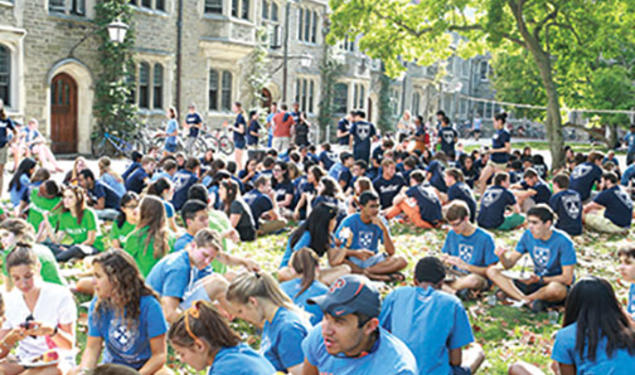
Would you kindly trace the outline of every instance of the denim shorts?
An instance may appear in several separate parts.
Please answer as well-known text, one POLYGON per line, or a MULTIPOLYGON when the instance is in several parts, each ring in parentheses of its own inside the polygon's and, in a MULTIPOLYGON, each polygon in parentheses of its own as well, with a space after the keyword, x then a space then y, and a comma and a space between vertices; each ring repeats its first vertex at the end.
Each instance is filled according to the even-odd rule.
POLYGON ((369 258, 365 260, 362 260, 358 258, 352 256, 348 258, 349 260, 350 261, 359 267, 363 269, 365 269, 375 265, 385 260, 386 258, 386 254, 384 253, 378 253, 369 258))

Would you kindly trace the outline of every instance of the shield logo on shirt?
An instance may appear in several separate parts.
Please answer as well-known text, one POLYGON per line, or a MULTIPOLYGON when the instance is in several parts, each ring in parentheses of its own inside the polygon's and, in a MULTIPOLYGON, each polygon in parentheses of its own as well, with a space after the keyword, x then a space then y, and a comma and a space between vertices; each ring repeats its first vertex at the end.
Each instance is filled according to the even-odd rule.
POLYGON ((482 203, 485 207, 489 206, 495 202, 499 199, 503 191, 504 190, 496 189, 490 189, 485 192, 482 199, 482 203))
POLYGON ((629 210, 632 209, 633 205, 632 201, 626 191, 624 191, 622 187, 619 187, 615 190, 615 194, 620 200, 629 210))
POLYGON ((366 249, 370 249, 372 244, 373 238, 373 232, 367 231, 360 231, 359 234, 359 243, 361 247, 366 249))
POLYGON ((112 338, 111 343, 116 346, 119 351, 125 352, 129 351, 133 347, 137 334, 136 329, 133 325, 132 329, 126 323, 119 319, 116 324, 111 324, 109 328, 109 337, 112 338))
POLYGON ((359 139, 363 141, 369 137, 370 131, 370 126, 367 124, 358 124, 356 128, 356 133, 359 139))
POLYGON ((468 263, 469 263, 472 257, 473 251, 473 246, 465 244, 459 244, 458 251, 459 249, 459 257, 464 261, 468 263))
POLYGON ((570 218, 575 219, 579 217, 581 206, 580 197, 577 195, 569 195, 567 196, 563 196, 562 201, 565 208, 567 214, 570 218))
POLYGON ((571 177, 575 179, 578 179, 586 175, 591 172, 592 168, 592 166, 583 164, 579 164, 581 165, 576 166, 572 172, 571 177))
POLYGON ((541 274, 545 272, 550 258, 550 249, 548 248, 535 246, 533 250, 533 256, 536 267, 540 269, 537 273, 541 274))
POLYGON ((444 132, 443 135, 443 139, 446 144, 449 144, 453 142, 454 138, 453 133, 451 132, 444 132))
POLYGON ((427 199, 433 202, 437 202, 438 200, 438 198, 435 193, 431 191, 429 187, 426 187, 420 186, 419 189, 422 195, 427 199))

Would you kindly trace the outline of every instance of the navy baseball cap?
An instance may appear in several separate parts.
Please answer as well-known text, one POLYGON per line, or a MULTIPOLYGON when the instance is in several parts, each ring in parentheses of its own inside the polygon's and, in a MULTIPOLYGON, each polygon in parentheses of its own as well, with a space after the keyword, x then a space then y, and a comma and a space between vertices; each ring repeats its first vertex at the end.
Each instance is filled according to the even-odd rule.
POLYGON ((381 304, 379 291, 371 285, 369 280, 365 277, 358 275, 346 275, 339 278, 331 284, 328 294, 308 299, 306 303, 318 305, 322 311, 331 315, 337 317, 355 313, 360 313, 370 317, 376 317, 380 315, 381 304))

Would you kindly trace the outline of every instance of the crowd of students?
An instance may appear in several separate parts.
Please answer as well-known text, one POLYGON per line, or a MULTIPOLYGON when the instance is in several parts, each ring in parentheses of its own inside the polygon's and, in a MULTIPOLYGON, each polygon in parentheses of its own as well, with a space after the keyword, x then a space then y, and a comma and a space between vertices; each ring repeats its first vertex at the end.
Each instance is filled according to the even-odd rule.
MULTIPOLYGON (((87 161, 79 156, 60 184, 45 160, 23 155, 9 184, 10 201, 0 223, 5 288, 0 336, 0 374, 78 374, 125 371, 144 374, 171 374, 166 364, 168 342, 184 363, 210 374, 474 374, 486 357, 475 341, 464 302, 491 291, 501 303, 523 305, 535 312, 564 307, 563 328, 557 333, 552 355, 560 374, 630 374, 635 366, 635 248, 632 238, 616 254, 622 279, 631 283, 628 305, 620 306, 612 286, 604 278, 576 275, 576 248, 571 238, 590 230, 629 236, 633 216, 634 158, 622 173, 614 156, 594 151, 585 156, 566 149, 566 166, 554 172, 530 149, 513 151, 504 113, 495 116, 492 146, 465 154, 447 116, 439 111, 437 133, 418 116, 411 124, 409 113, 399 122, 397 138, 379 132, 361 110, 350 113, 338 123, 338 146, 308 144, 308 124, 301 113, 273 107, 267 122, 273 147, 260 151, 256 115, 247 116, 236 102, 236 119, 231 128, 240 151, 232 162, 217 158, 212 149, 199 156, 174 152, 172 138, 162 150, 154 148, 144 156, 134 151, 128 168, 120 175, 106 156, 98 161, 99 172, 89 169, 87 161), (410 265, 391 235, 391 224, 397 222, 426 229, 449 228, 439 257, 427 256, 410 265), (273 233, 285 233, 288 239, 277 272, 267 273, 252 259, 235 256, 234 247, 273 233), (88 306, 88 331, 79 363, 75 363, 77 308, 72 293, 94 295, 88 306), (228 322, 240 318, 255 328, 261 338, 258 352, 249 347, 228 322), (60 274, 59 263, 83 261, 92 271, 71 284, 60 274), (494 231, 522 230, 514 250, 496 246, 494 231), (377 284, 406 281, 403 271, 411 266, 414 285, 397 287, 382 300, 377 284), (527 253, 534 271, 515 279, 508 271, 527 253), (239 142, 249 132, 250 142, 239 142)), ((192 106, 185 120, 189 138, 198 136, 201 118, 192 106)), ((0 128, 0 155, 7 152, 8 132, 17 132, 2 113, 6 125, 0 128)), ((171 108, 165 136, 178 137, 178 114, 171 108)), ((509 371, 514 374, 537 374, 541 371, 526 363, 513 363, 509 371)))

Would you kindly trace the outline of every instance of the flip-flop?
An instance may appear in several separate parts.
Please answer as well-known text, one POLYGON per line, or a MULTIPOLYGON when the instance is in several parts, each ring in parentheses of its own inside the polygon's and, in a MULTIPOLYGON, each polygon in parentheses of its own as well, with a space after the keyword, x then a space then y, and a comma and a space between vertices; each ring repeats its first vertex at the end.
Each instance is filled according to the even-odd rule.
POLYGON ((388 275, 389 279, 388 281, 391 282, 401 282, 405 280, 405 275, 404 275, 400 272, 395 272, 388 275))

